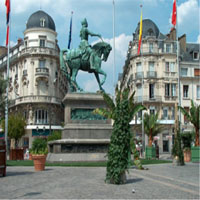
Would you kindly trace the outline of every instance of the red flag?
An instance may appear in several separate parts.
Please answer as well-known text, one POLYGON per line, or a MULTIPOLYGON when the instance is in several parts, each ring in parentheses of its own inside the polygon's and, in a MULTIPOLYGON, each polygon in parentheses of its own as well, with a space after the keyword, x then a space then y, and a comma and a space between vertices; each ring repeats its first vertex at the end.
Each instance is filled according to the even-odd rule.
POLYGON ((10 9, 10 0, 6 0, 5 3, 6 8, 7 6, 6 15, 6 19, 7 27, 6 42, 6 47, 8 45, 9 37, 9 23, 10 9))
POLYGON ((9 22, 10 8, 10 0, 6 0, 5 2, 5 6, 7 7, 6 13, 7 23, 8 25, 9 22))
POLYGON ((172 23, 175 27, 176 25, 176 14, 177 16, 176 7, 176 0, 174 0, 173 5, 172 18, 172 23))

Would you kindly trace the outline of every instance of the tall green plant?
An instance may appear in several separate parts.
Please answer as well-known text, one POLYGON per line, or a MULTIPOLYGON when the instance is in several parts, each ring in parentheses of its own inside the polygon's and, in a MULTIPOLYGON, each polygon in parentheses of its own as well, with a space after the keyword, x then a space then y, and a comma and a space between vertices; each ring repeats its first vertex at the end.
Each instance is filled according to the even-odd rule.
MULTIPOLYGON (((8 119, 8 136, 10 139, 14 139, 15 141, 15 145, 16 149, 18 147, 19 139, 21 139, 24 134, 25 136, 25 130, 26 122, 24 118, 19 114, 15 114, 17 115, 10 115, 8 119)), ((5 133, 5 120, 3 120, 2 123, 2 127, 5 133)))
POLYGON ((172 150, 172 154, 173 156, 178 158, 178 165, 184 165, 184 160, 183 149, 181 141, 181 137, 180 132, 178 129, 176 136, 175 134, 175 139, 174 144, 172 150))
POLYGON ((189 110, 189 112, 182 107, 179 106, 180 111, 182 112, 184 116, 186 116, 187 119, 194 125, 195 131, 195 146, 200 146, 199 136, 200 122, 200 105, 195 105, 192 99, 191 102, 191 106, 189 110))
POLYGON ((5 100, 6 86, 6 81, 4 80, 0 77, 0 121, 2 117, 3 118, 5 111, 5 100))
POLYGON ((163 126, 158 123, 158 114, 157 112, 155 116, 155 114, 150 114, 146 113, 145 112, 143 121, 144 123, 144 131, 145 133, 148 137, 148 146, 151 147, 152 147, 153 139, 153 137, 157 135, 162 132, 163 128, 163 126))
POLYGON ((110 183, 119 184, 123 184, 123 176, 128 168, 130 152, 131 152, 130 145, 131 133, 129 124, 135 114, 137 114, 141 110, 146 108, 141 105, 135 105, 133 100, 134 92, 129 99, 129 90, 125 88, 124 92, 116 90, 116 96, 115 103, 107 93, 103 93, 103 97, 107 105, 107 108, 96 109, 95 112, 104 116, 110 118, 114 120, 113 128, 108 153, 107 171, 106 176, 106 182, 110 183))

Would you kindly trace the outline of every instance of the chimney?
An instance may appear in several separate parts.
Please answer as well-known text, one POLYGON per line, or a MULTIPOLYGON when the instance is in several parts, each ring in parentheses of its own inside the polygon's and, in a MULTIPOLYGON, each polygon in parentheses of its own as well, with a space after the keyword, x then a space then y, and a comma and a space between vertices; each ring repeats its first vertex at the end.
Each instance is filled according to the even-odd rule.
POLYGON ((176 29, 173 27, 170 31, 169 35, 169 39, 174 40, 176 40, 176 29))
POLYGON ((0 46, 0 56, 5 55, 7 52, 7 48, 3 46, 0 46))
POLYGON ((180 45, 181 49, 185 52, 186 52, 186 34, 182 35, 182 36, 178 38, 180 45))
POLYGON ((19 44, 24 40, 22 38, 18 38, 18 44, 19 44))

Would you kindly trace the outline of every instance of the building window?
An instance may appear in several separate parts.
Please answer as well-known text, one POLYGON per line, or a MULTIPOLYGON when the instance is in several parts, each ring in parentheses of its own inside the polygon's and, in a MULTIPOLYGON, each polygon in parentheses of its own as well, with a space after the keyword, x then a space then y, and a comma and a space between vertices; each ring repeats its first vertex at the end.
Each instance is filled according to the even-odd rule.
POLYGON ((142 72, 142 69, 141 62, 137 63, 136 62, 137 72, 142 72))
POLYGON ((151 106, 150 105, 149 111, 150 109, 150 114, 155 114, 155 107, 151 106))
POLYGON ((35 113, 35 123, 38 124, 47 124, 48 122, 48 114, 46 110, 36 110, 35 113))
POLYGON ((199 58, 199 53, 197 52, 193 52, 193 58, 194 60, 198 60, 199 58))
POLYGON ((42 18, 40 20, 40 26, 43 27, 45 26, 45 20, 46 19, 42 18))
POLYGON ((45 68, 45 60, 39 60, 39 68, 45 68))
POLYGON ((200 76, 200 69, 194 69, 194 76, 200 76))
POLYGON ((25 48, 29 47, 28 46, 28 42, 26 40, 25 42, 25 48))
POLYGON ((143 85, 139 84, 137 86, 137 91, 138 97, 137 98, 139 99, 137 99, 140 103, 142 100, 142 86, 143 85))
POLYGON ((188 96, 189 86, 187 85, 183 85, 183 96, 184 98, 188 98, 188 96))
POLYGON ((166 62, 165 65, 165 71, 168 72, 170 71, 169 64, 169 62, 166 62))
POLYGON ((170 70, 171 72, 175 72, 175 62, 170 62, 170 70))
POLYGON ((171 112, 172 114, 171 119, 174 120, 175 118, 175 108, 173 106, 171 112))
POLYGON ((167 83, 165 85, 165 96, 168 97, 170 96, 170 85, 171 84, 167 83))
POLYGON ((171 93, 172 97, 175 97, 176 95, 176 84, 171 84, 171 93))
POLYGON ((149 84, 149 97, 150 99, 154 98, 154 84, 149 84))
POLYGON ((181 76, 187 77, 188 75, 188 68, 181 68, 181 76))
POLYGON ((45 40, 44 39, 40 39, 40 47, 45 47, 45 40))
POLYGON ((197 94, 197 99, 200 99, 200 85, 197 85, 197 92, 196 90, 197 94))
POLYGON ((23 147, 24 147, 28 148, 29 146, 29 138, 28 137, 24 137, 23 140, 23 147))
POLYGON ((149 43, 149 52, 152 53, 153 51, 153 43, 149 43))
POLYGON ((169 108, 165 107, 163 109, 163 117, 161 118, 165 119, 168 119, 168 109, 169 108))
POLYGON ((169 53, 171 52, 171 44, 166 44, 166 52, 169 53))
POLYGON ((154 72, 155 71, 154 66, 154 62, 149 62, 149 71, 152 72, 150 71, 154 72))

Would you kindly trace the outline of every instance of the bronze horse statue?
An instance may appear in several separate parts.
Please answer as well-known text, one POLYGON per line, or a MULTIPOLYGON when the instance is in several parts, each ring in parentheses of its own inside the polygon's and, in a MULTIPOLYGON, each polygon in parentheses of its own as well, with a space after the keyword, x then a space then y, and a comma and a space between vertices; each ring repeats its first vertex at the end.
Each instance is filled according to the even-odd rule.
POLYGON ((89 52, 83 51, 79 48, 75 49, 71 49, 62 50, 60 53, 60 63, 62 72, 64 73, 68 80, 70 84, 70 87, 71 91, 83 91, 79 86, 76 81, 76 77, 78 73, 79 70, 86 71, 89 73, 94 73, 95 76, 99 86, 100 91, 104 91, 102 87, 102 86, 105 82, 107 74, 101 69, 101 64, 102 60, 106 62, 112 48, 108 43, 102 41, 97 43, 91 47, 92 51, 92 52, 87 53, 89 52), (103 76, 102 80, 100 80, 99 74, 103 75, 103 76))

